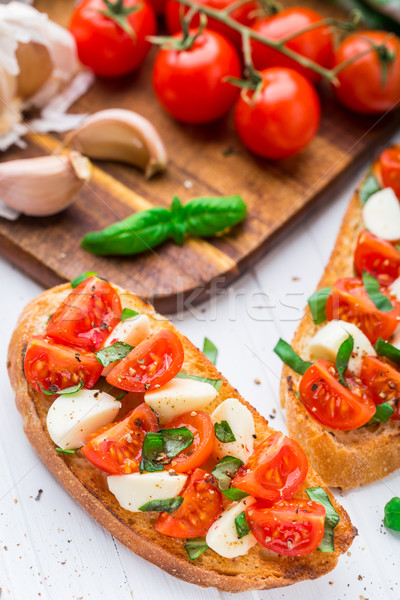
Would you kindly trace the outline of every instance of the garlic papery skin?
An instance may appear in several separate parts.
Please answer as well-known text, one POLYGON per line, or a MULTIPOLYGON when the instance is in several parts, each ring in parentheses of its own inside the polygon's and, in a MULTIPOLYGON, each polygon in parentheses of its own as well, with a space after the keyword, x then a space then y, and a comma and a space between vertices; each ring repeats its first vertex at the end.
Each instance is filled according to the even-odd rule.
POLYGON ((157 172, 165 170, 167 163, 167 156, 165 148, 160 136, 155 128, 147 119, 135 112, 123 109, 107 109, 93 114, 86 118, 78 129, 70 133, 65 139, 64 146, 74 149, 94 159, 115 161, 133 165, 144 171, 146 178, 150 178, 157 172))
POLYGON ((47 216, 55 214, 69 206, 84 184, 90 180, 91 172, 91 164, 89 160, 77 152, 72 152, 68 155, 53 155, 44 157, 16 160, 0 163, 0 199, 9 207, 24 214, 32 216, 47 216))

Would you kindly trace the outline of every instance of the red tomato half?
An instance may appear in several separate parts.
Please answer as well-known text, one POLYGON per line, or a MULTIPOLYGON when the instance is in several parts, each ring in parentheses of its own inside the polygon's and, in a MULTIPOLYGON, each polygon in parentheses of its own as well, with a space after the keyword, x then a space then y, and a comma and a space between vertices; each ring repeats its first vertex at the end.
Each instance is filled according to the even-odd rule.
POLYGON ((239 469, 232 481, 232 485, 258 498, 274 503, 280 500, 291 498, 301 486, 306 477, 308 470, 308 461, 304 452, 298 443, 279 432, 276 432, 267 438, 258 446, 245 465, 239 469))
POLYGON ((166 429, 173 429, 182 427, 186 427, 194 434, 194 441, 189 447, 182 451, 173 459, 171 463, 165 466, 166 469, 171 468, 178 472, 189 472, 205 463, 210 456, 214 447, 215 437, 213 424, 209 415, 202 411, 192 411, 180 415, 163 427, 166 429))
MULTIPOLYGON (((378 309, 369 297, 361 280, 357 278, 341 278, 334 285, 328 298, 326 305, 326 314, 327 320, 340 319, 357 325, 365 334, 373 345, 380 336, 386 340, 393 334, 399 323, 398 318, 400 314, 400 304, 394 301, 390 298, 394 307, 390 312, 384 312, 378 309)), ((384 287, 380 289, 381 293, 389 296, 384 287)))
POLYGON ((93 351, 99 349, 103 342, 118 323, 122 312, 120 300, 116 291, 108 282, 96 277, 90 277, 84 281, 73 290, 51 317, 45 334, 58 342, 93 351))
POLYGON ((47 338, 36 336, 30 340, 24 359, 24 373, 32 387, 37 391, 41 391, 40 387, 55 394, 60 390, 76 385, 84 380, 84 388, 91 388, 101 376, 102 366, 97 360, 95 356, 82 350, 75 350, 67 346, 57 344, 47 338))
POLYGON ((394 410, 391 419, 400 420, 400 372, 395 368, 389 364, 375 357, 368 356, 363 359, 360 378, 364 385, 367 386, 372 395, 375 404, 378 405, 384 402, 388 402, 394 410))
POLYGON ((382 286, 389 286, 400 274, 400 254, 390 242, 381 239, 366 230, 360 231, 354 256, 354 268, 357 274, 361 277, 364 271, 366 271, 376 277, 382 286))
MULTIPOLYGON (((186 50, 161 49, 156 57, 153 69, 153 86, 158 99, 166 111, 177 120, 184 123, 197 124, 211 122, 221 117, 231 109, 238 95, 238 89, 225 81, 226 76, 241 77, 241 67, 239 58, 235 49, 230 42, 217 33, 206 29, 199 35, 190 49, 186 50)), ((181 39, 182 34, 176 34, 173 39, 181 39)))
POLYGON ((274 67, 262 71, 263 87, 259 94, 255 96, 253 91, 243 90, 236 105, 235 112, 235 126, 240 139, 249 150, 262 157, 275 160, 288 157, 300 151, 310 143, 318 130, 320 119, 320 103, 314 88, 305 77, 293 70, 281 67, 274 67))
POLYGON ((324 534, 325 509, 319 502, 293 499, 288 501, 282 501, 271 507, 264 502, 260 501, 253 504, 245 511, 251 531, 261 545, 272 551, 282 555, 291 556, 304 556, 316 550, 321 542, 324 534))
MULTIPOLYGON (((315 11, 305 7, 291 7, 283 10, 271 17, 264 17, 257 19, 252 29, 267 39, 275 41, 288 37, 321 21, 323 17, 315 11)), ((284 45, 288 48, 309 59, 323 67, 330 68, 333 60, 333 39, 331 28, 326 26, 317 27, 294 37, 284 45)), ((303 67, 297 62, 274 49, 252 39, 252 55, 255 68, 260 70, 275 66, 285 67, 294 69, 313 82, 319 81, 321 76, 309 69, 303 67)))
POLYGON ((214 483, 212 476, 202 469, 196 469, 192 474, 184 490, 180 495, 183 496, 184 500, 179 508, 171 514, 165 513, 161 513, 156 523, 156 530, 165 535, 178 538, 185 538, 204 537, 210 527, 218 517, 222 511, 222 494, 214 483))
POLYGON ((182 343, 176 333, 168 329, 160 329, 147 338, 137 346, 122 360, 114 367, 107 377, 107 382, 116 387, 130 392, 142 392, 154 390, 165 384, 178 374, 183 363, 184 353, 182 343))
POLYGON ((144 437, 147 432, 156 432, 158 428, 158 421, 156 416, 149 406, 144 403, 133 410, 121 421, 107 425, 89 437, 89 441, 81 450, 85 457, 94 465, 102 470, 115 475, 120 475, 138 472, 144 437))
POLYGON ((347 387, 338 382, 339 376, 334 363, 320 358, 316 363, 307 370, 300 381, 299 390, 300 398, 306 408, 317 421, 330 428, 344 431, 357 429, 368 422, 374 415, 376 410, 374 401, 368 389, 353 377, 346 377, 347 387))
POLYGON ((400 149, 399 146, 385 149, 379 157, 382 180, 384 187, 391 187, 399 199, 400 197, 400 149))
MULTIPOLYGON (((120 15, 128 10, 133 9, 126 17, 126 21, 133 34, 126 31, 112 19, 101 13, 107 10, 107 4, 102 0, 82 0, 76 7, 71 19, 70 30, 76 41, 79 59, 99 76, 112 78, 124 75, 138 68, 144 60, 151 47, 146 38, 156 34, 156 21, 153 9, 146 0, 123 0, 120 15)), ((118 2, 113 2, 115 12, 118 2)))

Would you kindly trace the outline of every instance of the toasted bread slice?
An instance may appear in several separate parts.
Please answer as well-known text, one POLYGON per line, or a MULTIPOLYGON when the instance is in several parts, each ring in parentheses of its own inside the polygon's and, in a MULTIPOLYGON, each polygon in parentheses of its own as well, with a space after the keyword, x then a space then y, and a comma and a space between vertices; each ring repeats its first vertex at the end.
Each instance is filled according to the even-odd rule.
MULTIPOLYGON (((8 365, 11 382, 16 394, 16 404, 22 416, 24 429, 28 439, 43 461, 71 495, 104 527, 131 550, 171 574, 186 581, 203 586, 214 586, 225 591, 236 592, 254 589, 268 589, 292 584, 305 579, 314 579, 334 569, 340 555, 346 551, 351 544, 356 533, 346 512, 328 491, 329 496, 340 517, 334 536, 335 552, 329 553, 316 551, 306 557, 294 558, 281 556, 264 549, 258 544, 245 556, 232 560, 226 559, 209 550, 194 562, 190 561, 184 548, 184 541, 159 534, 153 527, 157 516, 152 513, 135 513, 124 510, 109 491, 104 473, 90 464, 78 450, 74 455, 58 454, 46 428, 46 417, 52 398, 34 391, 25 378, 23 368, 24 353, 31 336, 44 334, 48 317, 71 291, 69 283, 47 290, 28 305, 21 316, 10 343, 8 365)), ((228 397, 236 397, 251 410, 254 417, 257 437, 260 441, 273 431, 266 420, 256 412, 222 376, 210 361, 185 337, 178 333, 184 346, 185 356, 183 370, 195 375, 224 380, 220 392, 213 404, 208 407, 209 412, 228 397)), ((161 325, 175 330, 174 326, 155 313, 153 308, 132 294, 117 288, 121 294, 122 304, 149 316, 154 330, 161 325)), ((310 468, 305 487, 324 486, 320 477, 310 468)), ((307 497, 302 489, 298 497, 307 497)))
MULTIPOLYGON (((400 422, 395 420, 376 424, 353 431, 344 431, 332 430, 322 425, 311 417, 296 394, 301 377, 288 367, 283 366, 280 392, 281 404, 286 410, 286 418, 289 434, 302 445, 307 454, 311 464, 329 486, 338 487, 345 489, 370 483, 386 476, 400 467, 400 422)), ((331 256, 317 289, 331 286, 338 278, 353 276, 353 257, 358 235, 363 228, 362 207, 359 196, 362 181, 351 200, 343 221, 331 256)), ((292 342, 293 349, 305 360, 309 359, 309 342, 321 325, 315 326, 308 305, 304 316, 296 332, 292 342)), ((380 181, 379 163, 375 162, 373 166, 374 175, 380 181)))

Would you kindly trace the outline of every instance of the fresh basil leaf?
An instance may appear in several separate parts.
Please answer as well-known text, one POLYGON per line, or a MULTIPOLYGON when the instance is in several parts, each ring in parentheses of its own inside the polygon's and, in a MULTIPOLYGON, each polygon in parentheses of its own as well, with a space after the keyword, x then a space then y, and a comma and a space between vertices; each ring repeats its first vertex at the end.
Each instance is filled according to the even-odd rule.
POLYGON ((178 509, 181 505, 184 499, 185 498, 177 496, 172 498, 167 499, 163 499, 150 501, 139 507, 139 511, 145 511, 166 512, 170 514, 178 509))
POLYGON ((380 338, 379 338, 375 344, 374 347, 378 355, 385 357, 397 364, 400 365, 400 350, 388 342, 380 338))
POLYGON ((195 560, 209 548, 204 538, 197 537, 199 538, 192 538, 187 540, 184 547, 188 554, 190 560, 195 560))
POLYGON ((372 172, 370 172, 364 180, 359 190, 359 194, 360 200, 362 205, 364 205, 370 197, 372 195, 381 189, 382 189, 372 172))
POLYGON ((88 278, 93 276, 97 276, 99 274, 96 272, 89 271, 89 272, 82 273, 82 274, 73 279, 70 283, 70 284, 72 288, 76 288, 77 286, 88 278))
POLYGON ((203 348, 203 352, 211 362, 215 365, 216 363, 217 358, 218 354, 218 350, 212 341, 205 337, 204 339, 203 348))
POLYGON ((64 395, 73 394, 77 392, 81 389, 82 389, 84 385, 84 381, 82 381, 77 384, 73 386, 67 387, 69 388, 60 389, 54 384, 49 385, 49 390, 45 390, 41 385, 39 382, 39 386, 44 394, 52 396, 53 395, 64 395))
POLYGON ((241 460, 235 457, 229 456, 225 456, 217 463, 212 472, 212 474, 218 482, 218 486, 221 491, 227 490, 230 486, 233 477, 237 471, 243 464, 241 460))
POLYGON ((186 226, 184 212, 184 208, 180 200, 177 196, 174 196, 171 205, 170 209, 172 217, 171 228, 171 234, 176 244, 182 246, 184 241, 186 230, 186 226))
POLYGON ((376 406, 376 411, 374 416, 370 420, 367 424, 368 425, 381 422, 385 423, 389 420, 392 415, 394 411, 393 407, 387 402, 385 402, 376 406))
POLYGON ((380 292, 380 288, 379 281, 372 275, 364 271, 362 277, 363 283, 367 293, 369 297, 375 305, 377 309, 383 312, 388 312, 392 310, 393 306, 388 297, 380 292))
POLYGON ((348 387, 348 385, 345 379, 345 375, 347 370, 349 361, 351 357, 354 347, 354 339, 350 334, 341 344, 338 350, 336 360, 336 367, 339 374, 339 381, 343 386, 348 387))
POLYGON ((124 308, 122 311, 120 319, 120 321, 124 321, 131 318, 138 316, 139 314, 138 312, 132 309, 128 308, 124 308))
POLYGON ((243 199, 238 195, 227 197, 206 197, 196 198, 188 202, 184 207, 184 217, 186 225, 186 230, 189 235, 200 237, 208 237, 227 230, 242 221, 246 217, 247 209, 243 199))
POLYGON ((400 531, 400 497, 394 497, 385 505, 384 512, 384 520, 383 522, 385 527, 389 528, 395 531, 400 531))
POLYGON ((326 511, 323 539, 317 549, 322 552, 332 552, 335 550, 334 545, 334 529, 340 521, 340 517, 334 508, 330 500, 328 495, 324 489, 320 487, 313 487, 305 490, 310 499, 310 500, 318 502, 323 505, 326 511))
POLYGON ((114 398, 118 401, 120 401, 129 393, 125 391, 120 393, 114 398))
POLYGON ((118 341, 113 344, 102 349, 95 354, 97 360, 104 368, 115 361, 120 360, 126 357, 133 349, 131 345, 121 341, 118 341))
POLYGON ((215 423, 214 426, 215 434, 218 440, 223 443, 227 443, 237 441, 234 435, 228 422, 223 420, 219 423, 215 423))
POLYGON ((308 304, 312 315, 313 320, 315 324, 320 324, 326 321, 326 304, 332 288, 330 287, 318 289, 308 300, 308 304))
POLYGON ((230 488, 221 492, 230 500, 235 501, 239 501, 249 495, 248 493, 238 489, 239 488, 232 487, 230 488))
POLYGON ((189 379, 202 382, 207 383, 211 385, 218 391, 219 391, 222 385, 222 379, 218 379, 218 380, 202 377, 189 374, 183 372, 179 372, 176 376, 176 378, 189 379))
POLYGON ((76 450, 77 449, 65 449, 58 447, 56 447, 56 450, 57 452, 71 455, 75 454, 76 450))
POLYGON ((238 537, 240 539, 250 533, 250 528, 247 521, 245 511, 242 511, 235 519, 235 526, 238 537))
POLYGON ((168 458, 172 458, 191 445, 194 440, 194 434, 186 427, 179 427, 181 428, 169 429, 162 429, 157 433, 162 437, 163 443, 163 451, 168 458))
POLYGON ((273 350, 281 359, 282 361, 296 372, 303 375, 312 364, 311 362, 304 361, 292 348, 287 342, 280 338, 278 342, 273 350))
POLYGON ((164 462, 160 458, 163 452, 163 438, 157 433, 149 432, 145 434, 142 449, 142 457, 140 465, 140 472, 146 471, 151 472, 160 471, 164 470, 164 462))
POLYGON ((162 471, 164 467, 169 461, 166 459, 172 459, 183 450, 189 447, 193 442, 194 436, 190 430, 184 426, 180 428, 160 430, 158 433, 148 432, 145 436, 142 449, 142 460, 140 466, 140 471, 162 471))

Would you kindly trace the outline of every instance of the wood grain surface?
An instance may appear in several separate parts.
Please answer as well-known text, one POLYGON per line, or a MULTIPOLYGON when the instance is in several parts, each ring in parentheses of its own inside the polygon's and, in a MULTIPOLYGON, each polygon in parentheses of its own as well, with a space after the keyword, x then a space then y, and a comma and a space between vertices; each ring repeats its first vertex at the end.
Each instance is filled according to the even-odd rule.
MULTIPOLYGON (((189 126, 176 123, 161 109, 151 89, 151 67, 155 49, 137 73, 118 81, 98 80, 88 93, 73 106, 74 112, 94 112, 105 108, 122 107, 136 111, 150 119, 160 132, 166 145, 169 159, 167 172, 147 182, 135 168, 106 162, 96 162, 91 182, 83 188, 73 205, 59 215, 45 218, 20 217, 15 223, 0 219, 0 252, 45 286, 49 286, 72 278, 81 272, 94 270, 118 284, 129 288, 154 303, 159 310, 169 313, 180 311, 187 300, 197 303, 247 270, 282 235, 320 201, 331 202, 347 176, 383 144, 400 122, 400 111, 383 117, 364 117, 347 112, 335 103, 327 86, 321 86, 323 117, 319 133, 308 148, 296 157, 273 163, 253 157, 241 144, 234 132, 232 114, 208 126, 189 126), (96 257, 81 249, 79 243, 86 232, 100 229, 141 209, 156 205, 168 206, 176 193, 184 202, 196 196, 241 194, 248 206, 248 219, 228 235, 208 240, 189 239, 181 248, 170 242, 137 257, 111 258, 96 257)), ((60 145, 56 136, 31 136, 25 150, 13 148, 1 156, 2 161, 51 153, 60 145)), ((74 3, 69 0, 37 0, 36 6, 62 25, 67 25, 74 3)), ((307 5, 332 12, 331 8, 318 1, 308 1, 307 5)))

